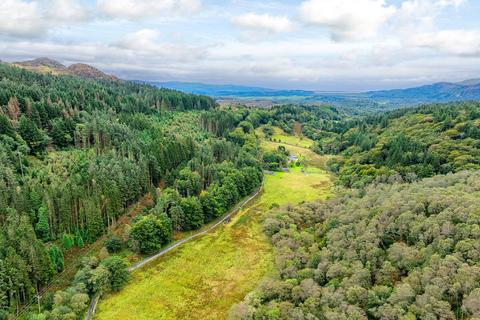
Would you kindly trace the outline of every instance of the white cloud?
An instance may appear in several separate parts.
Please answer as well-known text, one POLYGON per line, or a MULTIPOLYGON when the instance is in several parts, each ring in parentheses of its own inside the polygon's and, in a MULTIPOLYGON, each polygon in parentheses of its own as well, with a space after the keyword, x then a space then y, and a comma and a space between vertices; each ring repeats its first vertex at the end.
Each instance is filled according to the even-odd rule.
POLYGON ((93 17, 91 12, 84 6, 76 0, 48 0, 46 2, 45 11, 44 15, 46 19, 50 21, 54 21, 54 24, 80 22, 86 21, 93 17))
POLYGON ((268 14, 264 14, 248 13, 236 17, 232 20, 237 26, 248 29, 262 31, 260 32, 278 33, 291 31, 293 29, 293 25, 289 18, 285 16, 275 16, 268 14))
POLYGON ((26 37, 25 36, 37 35, 43 32, 45 22, 41 19, 39 7, 37 2, 29 2, 18 0, 4 0, 0 2, 0 35, 6 35, 26 37))
POLYGON ((148 29, 143 29, 136 32, 125 35, 125 36, 115 44, 119 47, 130 50, 140 50, 155 51, 156 46, 160 33, 158 30, 148 29))
POLYGON ((374 37, 377 33, 378 29, 394 14, 397 9, 393 6, 387 6, 383 0, 337 0, 333 1, 329 0, 308 0, 301 4, 299 12, 301 20, 307 24, 316 25, 328 28, 331 33, 333 39, 338 40, 363 39, 374 37))
POLYGON ((447 6, 451 6, 458 7, 464 3, 465 3, 466 0, 441 0, 438 2, 440 6, 446 7, 447 6))
POLYGON ((321 0, 283 1, 256 2, 253 6, 251 0, 238 0, 206 5, 199 18, 178 19, 179 15, 190 17, 187 13, 194 12, 200 8, 200 0, 87 0, 0 0, 0 60, 15 61, 42 56, 49 56, 67 64, 74 62, 84 62, 125 78, 175 80, 252 84, 283 87, 306 87, 329 90, 348 89, 370 89, 473 77, 480 72, 480 29, 475 29, 473 21, 466 21, 465 25, 459 20, 464 11, 462 0, 398 0, 392 6, 393 0, 321 0), (248 41, 241 37, 236 39, 231 23, 240 28, 242 36, 248 36, 248 41), (77 28, 68 28, 72 23, 95 21, 93 25, 83 24, 77 28), (454 20, 446 22, 446 15, 452 13, 454 20), (139 30, 125 35, 124 30, 139 30), (45 37, 25 40, 38 35, 45 37), (175 17, 166 23, 167 17, 175 17), (263 12, 246 14, 242 12, 263 12))
POLYGON ((411 34, 419 32, 424 32, 429 29, 433 30, 435 27, 435 19, 443 10, 453 7, 457 8, 464 3, 464 0, 404 0, 401 5, 395 16, 395 23, 398 31, 407 34, 411 34))
POLYGON ((153 18, 170 14, 185 15, 199 11, 202 5, 200 0, 114 0, 116 1, 108 0, 98 0, 97 5, 99 11, 113 18, 126 19, 130 19, 132 20, 146 18, 153 18))
POLYGON ((203 48, 199 47, 195 47, 178 44, 165 43, 165 42, 161 40, 161 34, 158 30, 150 29, 143 29, 136 32, 130 33, 125 36, 114 44, 115 47, 126 50, 126 54, 136 55, 138 57, 149 57, 153 56, 163 60, 188 61, 195 61, 200 59, 205 56, 205 52, 203 48))
POLYGON ((429 48, 449 54, 462 55, 480 55, 480 32, 461 30, 443 30, 443 31, 428 33, 413 34, 409 40, 410 44, 419 47, 429 48))
POLYGON ((461 56, 480 54, 480 32, 475 30, 449 29, 440 29, 436 24, 436 20, 442 13, 451 12, 458 9, 465 1, 463 0, 405 0, 402 3, 394 19, 393 24, 398 37, 402 40, 404 47, 409 48, 413 48, 430 49, 430 53, 448 55, 456 55, 461 56))
POLYGON ((382 40, 363 42, 333 42, 328 39, 313 41, 310 37, 249 43, 233 40, 209 48, 172 44, 163 39, 166 35, 158 31, 146 29, 127 35, 113 45, 100 42, 89 42, 73 44, 65 44, 48 41, 26 41, 10 42, 0 41, 0 51, 4 60, 15 61, 42 56, 49 56, 67 64, 75 62, 83 62, 91 64, 103 70, 128 79, 174 80, 248 84, 268 86, 307 88, 328 90, 355 89, 362 90, 418 84, 446 80, 454 81, 473 77, 480 72, 480 57, 474 56, 441 55, 425 53, 425 49, 415 49, 413 45, 409 47, 402 47, 400 43, 395 42, 389 43, 382 40))
POLYGON ((43 35, 51 29, 57 27, 86 20, 89 18, 87 10, 75 0, 40 0, 36 1, 14 0, 2 0, 0 3, 0 35, 14 37, 34 37, 43 35))

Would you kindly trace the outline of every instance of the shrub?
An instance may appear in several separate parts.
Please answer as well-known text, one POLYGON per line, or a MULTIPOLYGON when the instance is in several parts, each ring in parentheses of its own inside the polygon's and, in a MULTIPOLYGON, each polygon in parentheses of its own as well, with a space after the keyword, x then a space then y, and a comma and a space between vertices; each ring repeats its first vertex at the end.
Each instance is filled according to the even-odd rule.
POLYGON ((173 233, 171 219, 165 214, 161 214, 157 216, 151 214, 143 217, 134 224, 131 229, 130 236, 134 249, 135 249, 142 253, 150 254, 160 249, 164 245, 170 241, 173 233))
POLYGON ((124 287, 127 282, 129 278, 129 273, 127 268, 127 264, 121 258, 117 256, 111 256, 102 262, 102 264, 110 273, 109 282, 110 286, 110 290, 114 291, 118 291, 124 287))
POLYGON ((120 251, 123 247, 124 244, 123 243, 121 239, 115 235, 111 235, 104 243, 104 244, 107 249, 109 253, 114 253, 120 251))

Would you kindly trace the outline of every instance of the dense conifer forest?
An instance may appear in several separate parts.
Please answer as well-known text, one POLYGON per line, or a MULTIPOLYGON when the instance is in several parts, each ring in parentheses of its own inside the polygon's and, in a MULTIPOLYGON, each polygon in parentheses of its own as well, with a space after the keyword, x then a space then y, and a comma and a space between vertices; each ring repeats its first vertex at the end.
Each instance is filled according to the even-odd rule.
MULTIPOLYGON (((115 224, 126 208, 148 192, 155 194, 158 185, 164 189, 153 208, 132 225, 130 247, 141 253, 152 253, 170 241, 174 230, 181 231, 194 230, 224 213, 240 199, 253 191, 262 182, 255 139, 228 135, 228 131, 240 122, 240 117, 226 112, 214 111, 215 102, 208 97, 191 95, 123 81, 97 81, 68 76, 43 75, 4 65, 0 67, 0 178, 0 311, 0 318, 19 310, 47 285, 54 275, 64 269, 63 255, 73 247, 82 247, 93 242, 115 224)), ((83 311, 89 298, 110 281, 112 291, 120 288, 115 271, 122 264, 117 261, 98 262, 91 259, 84 263, 72 286, 49 306, 55 319, 65 319, 83 311)), ((115 250, 115 239, 110 239, 110 249, 115 250)))

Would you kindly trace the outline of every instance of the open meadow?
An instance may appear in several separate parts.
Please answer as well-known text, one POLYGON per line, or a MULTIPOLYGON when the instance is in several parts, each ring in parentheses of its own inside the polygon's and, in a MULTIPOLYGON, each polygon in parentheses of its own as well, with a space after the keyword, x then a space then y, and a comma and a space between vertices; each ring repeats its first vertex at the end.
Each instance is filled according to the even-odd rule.
MULTIPOLYGON (((265 214, 274 203, 280 205, 318 199, 324 199, 330 195, 331 182, 330 177, 324 170, 312 166, 291 168, 289 172, 277 172, 271 175, 266 173, 263 192, 257 199, 242 210, 227 224, 210 233, 184 245, 133 273, 129 284, 120 292, 103 297, 100 301, 95 319, 105 320, 116 319, 225 319, 231 306, 241 301, 248 292, 255 288, 259 281, 266 275, 274 272, 272 248, 262 230, 261 223, 265 214)), ((315 163, 320 157, 309 150, 301 148, 309 161, 315 163)))

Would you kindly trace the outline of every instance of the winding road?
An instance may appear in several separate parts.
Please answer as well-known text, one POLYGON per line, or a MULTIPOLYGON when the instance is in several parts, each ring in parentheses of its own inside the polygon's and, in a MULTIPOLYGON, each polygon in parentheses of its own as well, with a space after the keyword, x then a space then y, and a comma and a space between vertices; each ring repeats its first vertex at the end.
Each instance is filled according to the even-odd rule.
MULTIPOLYGON (((162 256, 178 247, 182 245, 213 230, 223 223, 227 221, 235 214, 247 204, 254 199, 259 195, 263 188, 263 180, 261 186, 248 198, 238 204, 218 221, 214 224, 198 232, 180 240, 174 242, 154 255, 147 258, 131 266, 127 271, 132 272, 142 267, 152 261, 162 256)), ((87 313, 84 320, 92 320, 100 297, 97 295, 92 299, 87 313)))

